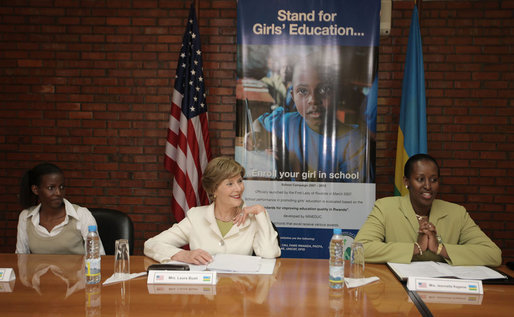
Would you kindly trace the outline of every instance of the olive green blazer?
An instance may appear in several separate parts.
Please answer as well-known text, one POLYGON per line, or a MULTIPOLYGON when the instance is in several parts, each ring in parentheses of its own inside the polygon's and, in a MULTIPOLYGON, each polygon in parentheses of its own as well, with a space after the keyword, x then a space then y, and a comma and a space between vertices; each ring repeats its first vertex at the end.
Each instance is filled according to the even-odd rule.
MULTIPOLYGON (((364 246, 366 262, 377 263, 391 262, 406 263, 413 261, 445 261, 443 257, 428 250, 421 256, 413 256, 414 244, 417 240, 419 225, 408 194, 401 197, 388 197, 377 200, 370 214, 354 240, 362 242, 364 246)), ((497 266, 501 265, 501 251, 498 247, 473 221, 463 206, 437 199, 433 201, 429 217, 429 221, 435 225, 438 233, 442 240, 450 259, 445 262, 454 265, 476 265, 497 266)))

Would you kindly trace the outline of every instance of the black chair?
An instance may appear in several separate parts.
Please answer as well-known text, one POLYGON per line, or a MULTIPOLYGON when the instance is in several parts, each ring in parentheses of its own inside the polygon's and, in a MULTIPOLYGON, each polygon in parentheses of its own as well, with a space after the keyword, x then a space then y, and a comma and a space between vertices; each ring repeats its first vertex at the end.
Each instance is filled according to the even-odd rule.
POLYGON ((277 234, 277 238, 279 247, 281 247, 280 236, 279 232, 277 228, 273 222, 272 221, 272 225, 277 234))
POLYGON ((132 256, 134 249, 134 227, 132 221, 128 215, 118 210, 103 208, 88 208, 91 212, 97 222, 99 234, 106 253, 108 255, 114 255, 115 241, 118 239, 127 239, 129 243, 129 251, 132 256))

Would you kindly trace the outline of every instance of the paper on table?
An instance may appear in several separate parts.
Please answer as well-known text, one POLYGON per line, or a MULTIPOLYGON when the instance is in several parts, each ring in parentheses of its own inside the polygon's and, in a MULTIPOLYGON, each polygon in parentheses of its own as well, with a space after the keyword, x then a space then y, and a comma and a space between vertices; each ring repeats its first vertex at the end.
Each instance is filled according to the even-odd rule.
POLYGON ((207 269, 217 271, 240 272, 256 272, 259 270, 261 262, 261 257, 244 255, 230 254, 217 254, 213 257, 213 261, 207 265, 207 269))
POLYGON ((107 285, 115 283, 120 282, 126 281, 131 279, 146 275, 148 273, 146 272, 138 272, 140 273, 124 274, 114 274, 103 282, 102 285, 107 285))
POLYGON ((346 287, 349 288, 353 288, 362 286, 379 280, 379 278, 375 276, 371 277, 365 278, 346 278, 344 279, 346 287))
POLYGON ((455 276, 461 279, 477 279, 481 280, 490 279, 506 279, 507 277, 497 272, 492 269, 485 266, 451 266, 445 263, 437 263, 440 265, 444 265, 448 268, 451 268, 451 272, 456 274, 455 276))
POLYGON ((387 265, 403 280, 404 280, 411 276, 422 277, 451 277, 463 279, 485 280, 488 279, 505 279, 505 276, 485 266, 452 266, 446 263, 429 261, 421 261, 417 262, 413 262, 409 264, 393 263, 388 262, 387 265))
POLYGON ((251 270, 253 271, 235 271, 219 270, 215 270, 209 267, 206 268, 206 270, 215 271, 226 274, 237 274, 254 275, 252 274, 259 275, 269 275, 273 274, 274 269, 276 261, 275 257, 271 259, 263 258, 260 261, 260 266, 258 270, 257 271, 251 270))
MULTIPOLYGON (((169 261, 165 263, 174 264, 188 264, 191 271, 203 271, 208 270, 231 274, 262 274, 267 275, 272 274, 276 263, 276 259, 269 259, 253 256, 242 255, 226 254, 218 254, 213 257, 214 261, 207 265, 195 265, 177 261, 169 261), (246 257, 246 261, 252 262, 259 262, 259 268, 252 267, 255 263, 248 266, 244 263, 240 265, 235 262, 241 260, 241 259, 246 257), (220 259, 222 259, 221 265, 226 261, 231 261, 230 266, 221 266, 219 269, 220 264, 212 265, 220 259), (235 263, 237 265, 231 265, 235 263)), ((244 258, 242 262, 245 262, 244 258)))

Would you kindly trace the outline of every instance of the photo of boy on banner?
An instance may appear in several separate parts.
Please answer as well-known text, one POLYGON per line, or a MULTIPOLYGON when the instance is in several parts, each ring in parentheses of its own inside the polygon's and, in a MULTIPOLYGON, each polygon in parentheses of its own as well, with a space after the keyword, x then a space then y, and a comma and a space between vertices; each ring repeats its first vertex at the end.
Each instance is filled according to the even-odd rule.
MULTIPOLYGON (((361 66, 368 62, 366 53, 360 57, 358 48, 337 47, 288 47, 288 52, 283 48, 270 47, 267 60, 268 73, 261 80, 265 85, 274 102, 264 113, 258 113, 247 100, 247 106, 254 119, 243 138, 245 150, 269 154, 274 160, 277 172, 272 179, 299 181, 348 182, 373 182, 373 173, 369 153, 371 138, 374 127, 368 126, 366 93, 371 85, 371 71, 363 74, 361 66)), ((253 51, 252 57, 258 56, 255 52, 267 50, 261 48, 246 48, 253 51)), ((247 68, 246 74, 253 74, 247 68)))

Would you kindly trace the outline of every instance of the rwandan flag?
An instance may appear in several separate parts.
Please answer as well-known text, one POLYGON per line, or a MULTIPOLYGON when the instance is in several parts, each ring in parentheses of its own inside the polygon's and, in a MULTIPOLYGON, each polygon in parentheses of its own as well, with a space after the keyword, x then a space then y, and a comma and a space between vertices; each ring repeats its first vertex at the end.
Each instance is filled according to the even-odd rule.
POLYGON ((417 7, 414 6, 412 17, 408 42, 402 89, 400 119, 398 132, 395 174, 395 195, 403 195, 407 193, 407 189, 403 186, 403 172, 404 166, 409 157, 419 153, 427 153, 426 107, 425 90, 424 69, 421 38, 417 7))

